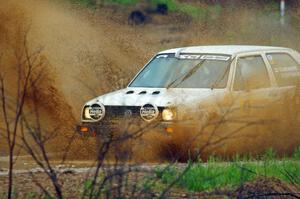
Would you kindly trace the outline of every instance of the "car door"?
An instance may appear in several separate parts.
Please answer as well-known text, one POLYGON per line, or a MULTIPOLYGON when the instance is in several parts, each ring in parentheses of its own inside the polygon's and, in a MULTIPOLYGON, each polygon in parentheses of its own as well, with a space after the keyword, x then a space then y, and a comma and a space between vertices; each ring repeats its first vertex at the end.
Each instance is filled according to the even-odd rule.
POLYGON ((233 83, 232 84, 232 90, 235 103, 235 109, 237 117, 236 119, 246 124, 255 122, 256 123, 264 123, 268 120, 271 120, 270 113, 272 109, 273 102, 276 101, 276 93, 274 93, 274 78, 271 70, 265 61, 262 54, 258 53, 254 54, 246 54, 237 56, 236 61, 233 83))
POLYGON ((276 86, 273 92, 276 93, 278 100, 276 105, 278 110, 277 113, 273 114, 277 116, 278 121, 281 121, 295 119, 292 117, 296 117, 297 112, 299 112, 299 108, 296 104, 299 99, 295 94, 296 89, 296 85, 299 84, 300 72, 300 66, 298 61, 288 52, 267 52, 265 55, 268 64, 271 68, 273 73, 276 80, 276 86))

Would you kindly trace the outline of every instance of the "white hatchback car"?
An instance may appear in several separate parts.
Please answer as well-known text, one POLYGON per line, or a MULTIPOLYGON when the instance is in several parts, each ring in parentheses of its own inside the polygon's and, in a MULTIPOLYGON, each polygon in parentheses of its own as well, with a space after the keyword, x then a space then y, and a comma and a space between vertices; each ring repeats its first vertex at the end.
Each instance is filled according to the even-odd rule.
MULTIPOLYGON (((134 78, 125 89, 120 90, 100 96, 87 102, 84 106, 82 112, 82 124, 77 127, 78 131, 85 135, 107 132, 113 122, 125 119, 133 119, 144 124, 155 123, 159 124, 154 128, 159 128, 169 132, 173 132, 172 126, 177 123, 189 127, 194 125, 205 124, 210 118, 224 114, 230 110, 237 110, 246 118, 258 118, 265 111, 272 111, 274 107, 283 104, 282 100, 290 99, 295 93, 295 87, 300 76, 300 54, 294 50, 288 48, 278 47, 231 45, 222 46, 197 46, 172 49, 160 52, 151 59, 134 78)), ((277 111, 274 116, 283 114, 277 111)))

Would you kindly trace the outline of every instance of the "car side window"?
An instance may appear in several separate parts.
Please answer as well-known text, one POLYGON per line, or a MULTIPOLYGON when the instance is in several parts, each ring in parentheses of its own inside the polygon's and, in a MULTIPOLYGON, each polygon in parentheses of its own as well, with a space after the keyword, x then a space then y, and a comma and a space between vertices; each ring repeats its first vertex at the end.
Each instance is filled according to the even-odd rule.
POLYGON ((277 82, 279 86, 285 86, 296 85, 298 80, 300 76, 300 69, 299 65, 289 54, 285 53, 270 53, 266 54, 268 60, 271 66, 277 82))
POLYGON ((263 88, 270 87, 270 81, 266 66, 264 62, 262 57, 260 55, 256 55, 254 56, 250 56, 242 57, 238 58, 236 67, 236 71, 234 83, 233 88, 237 91, 242 90, 246 90, 263 88))

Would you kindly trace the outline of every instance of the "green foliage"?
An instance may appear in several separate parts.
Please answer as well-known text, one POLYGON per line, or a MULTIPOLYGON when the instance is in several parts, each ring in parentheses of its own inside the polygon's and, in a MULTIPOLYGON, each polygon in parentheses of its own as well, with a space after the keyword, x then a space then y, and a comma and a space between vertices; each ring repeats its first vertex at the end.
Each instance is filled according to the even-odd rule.
MULTIPOLYGON (((92 188, 93 184, 93 180, 92 179, 88 179, 84 181, 83 186, 83 190, 81 192, 81 196, 83 197, 87 195, 88 195, 92 188)), ((105 193, 109 191, 110 190, 110 186, 108 185, 104 185, 102 189, 100 191, 101 193, 105 193)), ((100 177, 99 177, 97 182, 99 183, 99 180, 100 182, 103 178, 103 177, 100 173, 100 177)), ((95 193, 92 194, 95 195, 95 193)))
POLYGON ((104 0, 104 3, 109 4, 114 4, 129 5, 134 5, 138 3, 140 1, 138 0, 104 0))
POLYGON ((89 179, 85 181, 84 184, 83 189, 86 191, 90 190, 92 187, 92 183, 93 181, 89 179))
MULTIPOLYGON (((275 177, 290 183, 300 184, 300 165, 299 161, 300 153, 300 149, 298 148, 293 155, 293 159, 285 158, 281 160, 276 159, 276 152, 272 149, 268 149, 260 160, 253 160, 253 158, 242 158, 238 156, 231 162, 222 162, 222 160, 214 157, 210 158, 207 163, 195 162, 197 163, 192 163, 190 168, 177 182, 176 186, 192 191, 207 191, 222 187, 234 188, 245 182, 250 181, 260 176, 271 177, 275 177)), ((173 181, 180 175, 182 168, 180 169, 175 166, 164 168, 156 168, 156 176, 160 179, 162 183, 167 184, 173 181)))
POLYGON ((88 179, 84 181, 83 186, 83 190, 81 191, 82 197, 88 193, 89 193, 90 189, 91 190, 93 182, 91 179, 88 179))
POLYGON ((25 197, 29 199, 33 198, 37 198, 38 197, 38 193, 36 192, 29 192, 28 194, 27 192, 27 197, 25 197))
POLYGON ((174 0, 151 0, 151 3, 154 4, 166 4, 168 7, 169 11, 178 11, 179 9, 179 4, 174 0))
POLYGON ((49 195, 47 193, 44 197, 44 199, 51 199, 53 198, 49 195))
POLYGON ((276 151, 275 153, 274 149, 270 148, 266 150, 264 155, 263 158, 265 160, 274 160, 276 157, 276 151))
POLYGON ((175 0, 152 0, 151 3, 154 4, 163 3, 167 5, 169 10, 169 11, 174 12, 181 12, 185 13, 194 17, 202 16, 204 15, 206 10, 205 9, 200 7, 194 6, 188 3, 182 3, 175 0))
MULTIPOLYGON (((205 8, 194 6, 188 3, 183 3, 179 2, 176 0, 151 0, 151 4, 155 5, 159 3, 163 3, 167 5, 170 12, 182 12, 194 17, 203 17, 209 13, 207 12, 218 13, 222 7, 218 5, 209 7, 209 10, 205 8)), ((136 5, 141 0, 102 0, 102 3, 107 4, 116 4, 128 6, 136 5)), ((70 0, 74 3, 82 5, 89 7, 94 7, 95 5, 96 0, 70 0)))
POLYGON ((296 160, 300 160, 300 147, 299 147, 297 148, 296 148, 293 154, 293 158, 296 160))
MULTIPOLYGON (((101 0, 101 3, 108 4, 115 4, 124 5, 128 6, 137 4, 140 1, 138 0, 101 0)), ((94 7, 96 6, 96 2, 99 2, 99 0, 71 0, 72 3, 73 1, 73 3, 89 7, 94 7)))
POLYGON ((240 184, 241 179, 248 180, 252 179, 254 177, 248 172, 241 172, 242 169, 238 166, 234 164, 230 164, 211 162, 206 163, 208 164, 196 164, 188 171, 186 175, 184 175, 182 179, 179 183, 180 186, 185 188, 191 191, 197 191, 210 190, 219 187, 229 186, 231 187, 235 185, 240 184))
POLYGON ((95 5, 94 4, 94 0, 71 0, 72 3, 82 5, 88 7, 94 7, 95 5))
POLYGON ((150 192, 152 189, 152 183, 149 181, 145 181, 142 185, 143 190, 146 192, 150 192))
POLYGON ((153 175, 145 176, 141 181, 140 179, 137 183, 138 188, 146 192, 154 192, 152 191, 158 192, 162 191, 165 187, 166 185, 159 181, 157 181, 158 177, 156 176, 160 176, 159 179, 163 176, 161 175, 159 175, 159 169, 155 169, 155 175, 153 175))
POLYGON ((155 173, 157 178, 160 178, 162 182, 167 184, 173 181, 177 176, 178 171, 177 170, 175 167, 171 166, 167 166, 167 167, 162 169, 158 167, 158 168, 155 169, 155 173))
POLYGON ((207 10, 203 8, 194 6, 189 4, 183 4, 179 6, 179 11, 190 15, 193 17, 199 17, 201 18, 205 16, 207 12, 207 10))

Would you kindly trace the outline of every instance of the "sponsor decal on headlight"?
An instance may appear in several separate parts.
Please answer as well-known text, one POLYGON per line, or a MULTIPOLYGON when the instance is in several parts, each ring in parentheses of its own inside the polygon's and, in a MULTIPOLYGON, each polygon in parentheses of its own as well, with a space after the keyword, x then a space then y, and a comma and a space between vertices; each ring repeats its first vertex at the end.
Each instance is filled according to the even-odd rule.
POLYGON ((148 122, 152 121, 157 118, 157 117, 159 113, 159 112, 158 108, 154 105, 148 103, 148 104, 143 105, 140 110, 140 114, 143 120, 147 121, 148 122))
POLYGON ((103 105, 101 104, 93 104, 89 109, 89 115, 92 119, 96 120, 100 120, 104 117, 105 113, 105 109, 103 105))

